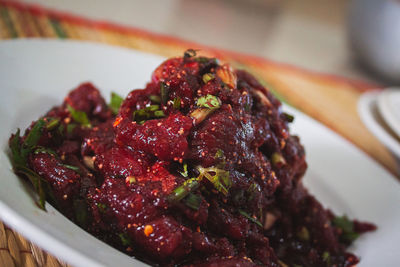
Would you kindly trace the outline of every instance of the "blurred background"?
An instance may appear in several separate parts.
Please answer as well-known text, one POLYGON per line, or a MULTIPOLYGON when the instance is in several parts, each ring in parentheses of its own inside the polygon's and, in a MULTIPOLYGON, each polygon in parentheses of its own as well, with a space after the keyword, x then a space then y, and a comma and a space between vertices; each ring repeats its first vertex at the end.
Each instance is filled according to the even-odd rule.
MULTIPOLYGON (((20 2, 38 3, 44 6, 85 16, 93 19, 109 21, 178 37, 208 45, 260 56, 281 62, 289 63, 315 71, 341 75, 347 77, 382 82, 381 77, 374 76, 367 72, 356 63, 354 53, 349 49, 348 34, 348 17, 351 1, 345 0, 235 0, 132 0, 20 0, 20 2)), ((388 2, 384 0, 372 0, 374 2, 388 2)), ((371 2, 371 0, 363 0, 365 2, 371 2)), ((400 24, 397 30, 400 31, 400 24)))

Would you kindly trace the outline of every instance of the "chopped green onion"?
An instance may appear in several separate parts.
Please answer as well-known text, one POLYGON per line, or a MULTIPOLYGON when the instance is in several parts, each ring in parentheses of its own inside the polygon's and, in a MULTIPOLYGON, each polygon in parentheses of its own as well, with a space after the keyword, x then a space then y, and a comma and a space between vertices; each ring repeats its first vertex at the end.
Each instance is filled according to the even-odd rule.
POLYGON ((121 233, 118 235, 120 238, 121 242, 123 246, 132 246, 132 241, 130 237, 125 233, 121 233))
POLYGON ((337 227, 342 229, 345 232, 352 232, 353 230, 353 223, 350 219, 349 221, 348 217, 345 215, 341 216, 336 216, 332 221, 333 225, 337 227))
POLYGON ((179 110, 181 106, 181 99, 180 97, 176 97, 175 99, 174 97, 173 103, 173 107, 174 109, 179 110))
POLYGON ((186 178, 187 176, 188 178, 188 167, 187 163, 184 163, 183 168, 183 172, 179 172, 182 176, 186 178))
POLYGON ((328 251, 324 251, 326 252, 323 252, 322 256, 322 260, 327 263, 327 266, 331 266, 331 257, 329 252, 328 251))
POLYGON ((60 119, 58 118, 55 118, 51 119, 48 123, 47 121, 46 128, 48 131, 52 131, 54 129, 59 126, 60 122, 60 119))
POLYGON ((202 203, 202 198, 198 195, 191 193, 190 192, 184 200, 184 202, 186 205, 194 210, 198 210, 200 207, 201 201, 202 203))
POLYGON ((345 215, 341 216, 337 216, 332 220, 332 224, 336 227, 341 229, 342 233, 340 237, 341 240, 347 243, 351 243, 352 242, 359 237, 359 233, 355 232, 354 229, 354 225, 352 221, 348 219, 349 218, 345 215))
POLYGON ((296 235, 300 240, 305 241, 309 241, 310 239, 310 234, 308 230, 304 225, 296 234, 296 235))
POLYGON ((85 112, 77 110, 75 110, 72 106, 68 105, 67 108, 71 115, 71 116, 74 120, 75 121, 85 127, 91 127, 91 125, 87 115, 85 112))
POLYGON ((200 166, 196 167, 200 173, 199 177, 197 178, 201 179, 204 177, 208 179, 213 185, 216 190, 224 194, 224 195, 228 195, 229 190, 232 184, 232 182, 230 179, 229 175, 229 171, 225 171, 225 170, 214 167, 204 168, 200 166))
POLYGON ((206 63, 217 64, 215 65, 219 64, 219 60, 215 58, 201 57, 198 57, 194 58, 195 61, 199 63, 206 64, 206 63))
POLYGON ((216 109, 220 108, 221 104, 221 102, 219 98, 213 95, 207 94, 207 96, 203 96, 198 99, 197 101, 197 105, 198 107, 202 107, 210 109, 216 109))
POLYGON ((124 99, 119 95, 114 92, 112 92, 111 95, 110 104, 109 102, 109 107, 114 115, 118 114, 119 109, 124 99))
POLYGON ((169 87, 166 83, 162 82, 160 84, 160 91, 161 99, 161 103, 165 105, 167 102, 168 101, 169 87))
POLYGON ((73 204, 74 211, 76 220, 80 226, 84 227, 87 225, 89 217, 88 212, 87 204, 85 199, 74 199, 73 204))
POLYGON ((67 125, 67 132, 68 134, 72 134, 74 130, 77 126, 77 124, 73 123, 71 123, 67 125))
POLYGON ((41 147, 37 147, 34 152, 34 154, 45 153, 55 156, 57 156, 56 152, 53 150, 49 148, 41 147))
POLYGON ((218 149, 214 157, 216 159, 223 160, 225 158, 223 150, 219 149, 218 149))
POLYGON ((210 81, 214 79, 215 79, 215 75, 211 73, 207 73, 203 75, 202 78, 203 82, 206 84, 210 81))
POLYGON ((285 117, 286 121, 290 123, 294 121, 294 116, 290 114, 284 112, 283 114, 285 117))
POLYGON ((251 108, 250 102, 249 104, 248 102, 244 104, 244 109, 247 113, 248 112, 252 109, 251 108))
POLYGON ((99 210, 101 213, 105 213, 106 212, 108 208, 106 204, 101 203, 97 203, 97 206, 99 210))
POLYGON ((174 189, 172 193, 168 196, 168 200, 173 203, 175 203, 181 200, 185 197, 191 192, 199 188, 200 184, 197 178, 192 178, 187 180, 183 183, 183 184, 174 189))
POLYGON ((184 52, 184 56, 185 60, 187 58, 195 57, 197 53, 196 54, 196 50, 192 49, 188 49, 184 52))
POLYGON ((271 161, 273 165, 277 167, 281 167, 282 165, 286 164, 286 162, 285 158, 282 156, 283 155, 277 152, 274 152, 271 156, 271 161))
POLYGON ((240 209, 239 208, 239 213, 245 217, 252 222, 256 224, 261 227, 263 227, 262 223, 258 220, 249 215, 248 213, 240 209))
POLYGON ((62 164, 62 166, 68 169, 70 169, 76 172, 80 172, 80 168, 78 167, 66 164, 62 164))
POLYGON ((145 108, 147 109, 145 110, 150 111, 156 111, 160 109, 160 106, 158 105, 151 105, 145 108))
POLYGON ((163 110, 158 110, 154 112, 154 116, 159 118, 164 117, 165 117, 165 114, 163 110))
POLYGON ((248 199, 249 201, 253 200, 256 195, 257 192, 261 192, 259 191, 261 190, 258 184, 254 182, 254 183, 249 186, 247 190, 248 195, 249 193, 249 197, 248 199))
POLYGON ((159 104, 161 103, 161 97, 157 95, 150 95, 149 98, 152 102, 159 104))
POLYGON ((152 119, 160 118, 165 117, 165 114, 163 110, 160 110, 160 106, 158 105, 151 105, 142 109, 136 110, 133 113, 133 120, 134 120, 140 124, 142 124, 146 121, 152 119))

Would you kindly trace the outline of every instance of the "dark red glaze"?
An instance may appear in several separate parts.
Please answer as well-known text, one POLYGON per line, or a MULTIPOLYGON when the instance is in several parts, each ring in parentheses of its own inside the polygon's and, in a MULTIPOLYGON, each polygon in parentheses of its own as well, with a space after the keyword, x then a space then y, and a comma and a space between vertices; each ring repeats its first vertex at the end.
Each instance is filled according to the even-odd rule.
MULTIPOLYGON (((123 102, 118 113, 114 116, 97 89, 89 83, 83 84, 69 93, 62 105, 54 108, 46 114, 45 119, 60 118, 59 130, 43 130, 39 145, 57 153, 43 151, 29 155, 29 167, 47 181, 55 198, 54 205, 88 231, 117 248, 155 266, 353 266, 359 258, 345 251, 350 242, 342 242, 344 232, 332 223, 335 216, 306 191, 301 181, 307 167, 304 150, 297 137, 289 134, 288 117, 281 110, 281 103, 250 74, 244 71, 232 71, 228 65, 219 65, 215 59, 193 57, 193 51, 182 58, 172 58, 161 64, 155 71, 145 89, 131 91, 123 102), (188 179, 197 177, 199 181, 190 194, 181 199, 173 199, 176 189, 188 179), (200 178, 203 168, 210 168, 209 177, 217 176, 216 169, 229 181, 224 192, 213 183, 211 178, 200 178), (91 126, 70 127, 77 123, 68 111, 68 105, 87 114, 91 126), (135 111, 153 107, 160 115, 137 119, 135 111), (83 205, 89 219, 82 223, 76 213, 77 201, 83 205), (215 107, 199 106, 199 98, 212 95, 215 107)), ((376 229, 371 224, 354 221, 354 233, 361 233, 376 229)))

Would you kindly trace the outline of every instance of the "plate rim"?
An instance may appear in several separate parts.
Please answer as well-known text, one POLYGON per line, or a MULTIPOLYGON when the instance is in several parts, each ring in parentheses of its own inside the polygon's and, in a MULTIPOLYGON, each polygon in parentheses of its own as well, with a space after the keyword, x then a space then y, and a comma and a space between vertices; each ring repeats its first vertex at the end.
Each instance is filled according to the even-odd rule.
POLYGON ((400 97, 400 88, 398 87, 391 87, 384 89, 377 97, 376 105, 381 115, 382 119, 386 122, 387 126, 391 129, 396 136, 396 137, 400 138, 400 120, 396 117, 400 118, 400 113, 398 117, 394 113, 393 115, 393 110, 391 105, 390 104, 389 99, 393 94, 397 94, 399 99, 400 97))
POLYGON ((376 120, 372 114, 371 105, 375 105, 377 107, 376 102, 380 92, 374 91, 372 92, 364 93, 360 98, 358 102, 358 108, 359 114, 361 119, 374 136, 385 145, 385 147, 389 149, 395 156, 400 157, 400 143, 397 142, 395 138, 390 135, 376 120))

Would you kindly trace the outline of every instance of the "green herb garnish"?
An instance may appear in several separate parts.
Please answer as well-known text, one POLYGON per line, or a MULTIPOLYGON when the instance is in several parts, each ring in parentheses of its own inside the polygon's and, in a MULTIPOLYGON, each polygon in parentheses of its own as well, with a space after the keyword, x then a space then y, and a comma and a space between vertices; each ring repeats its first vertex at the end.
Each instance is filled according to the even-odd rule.
POLYGON ((34 125, 26 137, 23 143, 21 143, 20 131, 19 128, 10 141, 11 161, 14 171, 27 177, 30 182, 33 186, 35 190, 39 197, 37 204, 41 209, 45 210, 45 202, 46 196, 45 187, 47 186, 47 182, 36 173, 32 170, 27 167, 27 161, 29 154, 34 151, 42 135, 44 129, 46 125, 46 123, 43 119, 39 119, 34 125))
POLYGON ((161 103, 165 105, 167 103, 168 99, 169 91, 169 87, 166 83, 162 82, 160 84, 160 92, 161 98, 160 96, 161 102, 161 103))
POLYGON ((184 203, 189 207, 194 210, 198 210, 202 201, 202 198, 198 195, 191 193, 189 193, 185 199, 184 197, 184 203))
POLYGON ((153 103, 160 104, 161 102, 161 97, 157 95, 150 95, 149 98, 153 103))
POLYGON ((218 149, 214 157, 216 159, 220 160, 224 160, 225 158, 223 150, 219 149, 218 149))
POLYGON ((77 126, 77 124, 73 123, 71 123, 67 125, 67 132, 68 134, 72 134, 74 130, 77 126))
POLYGON ((38 146, 40 147, 38 147, 34 150, 34 154, 45 153, 46 153, 53 156, 57 157, 57 155, 55 151, 49 148, 38 146))
POLYGON ((100 212, 101 213, 105 213, 107 211, 108 207, 106 204, 101 203, 97 203, 97 206, 100 212))
POLYGON ((14 136, 10 141, 10 147, 12 154, 12 161, 13 165, 20 165, 25 166, 26 164, 28 155, 34 150, 38 143, 42 135, 42 133, 46 123, 43 119, 39 119, 34 125, 28 134, 23 143, 21 143, 20 130, 18 129, 14 136))
POLYGON ((118 234, 119 237, 123 246, 132 246, 132 241, 130 237, 125 233, 122 233, 118 234))
POLYGON ((89 217, 88 216, 88 210, 86 200, 82 199, 74 199, 73 203, 73 207, 75 215, 75 218, 79 226, 85 227, 87 225, 89 217))
POLYGON ((286 164, 286 162, 285 158, 282 156, 283 155, 277 152, 274 152, 271 156, 271 161, 273 165, 277 167, 281 167, 282 165, 286 164))
POLYGON ((196 62, 204 64, 208 63, 213 64, 217 64, 215 65, 219 64, 219 60, 215 58, 201 57, 198 57, 194 58, 194 62, 195 60, 196 62))
POLYGON ((151 105, 142 109, 137 110, 133 112, 133 120, 134 120, 140 124, 142 124, 146 121, 148 120, 160 118, 165 117, 165 114, 163 110, 160 110, 160 106, 158 105, 151 105))
POLYGON ((203 82, 206 84, 210 81, 214 79, 215 79, 215 75, 211 73, 207 73, 203 75, 202 78, 203 82))
POLYGON ((67 108, 70 113, 73 120, 80 124, 84 127, 91 127, 91 124, 86 113, 85 112, 74 109, 72 106, 68 105, 67 108))
POLYGON ((326 252, 323 252, 322 256, 322 260, 327 263, 327 266, 331 266, 331 257, 329 252, 328 251, 324 251, 326 252))
POLYGON ((187 163, 184 163, 183 166, 183 172, 179 172, 182 176, 186 178, 187 176, 188 178, 188 167, 187 163))
POLYGON ((66 164, 62 164, 63 167, 70 169, 76 172, 80 172, 80 168, 78 167, 66 164))
POLYGON ((51 120, 47 122, 46 127, 47 130, 50 131, 54 130, 55 128, 59 126, 60 122, 60 119, 58 118, 52 118, 51 120))
POLYGON ((286 120, 286 121, 290 123, 294 121, 294 116, 285 112, 281 114, 285 115, 284 116, 286 120))
POLYGON ((121 96, 114 92, 112 92, 111 95, 110 101, 109 105, 108 105, 114 115, 118 114, 119 109, 124 99, 121 96))
POLYGON ((185 197, 191 192, 195 190, 200 187, 199 179, 197 178, 193 178, 186 180, 183 184, 174 189, 172 193, 168 196, 168 200, 173 203, 179 202, 181 200, 185 197))
POLYGON ((198 99, 197 102, 197 106, 200 107, 211 109, 216 109, 220 108, 221 104, 221 102, 219 98, 213 95, 208 94, 207 96, 203 96, 198 99))
POLYGON ((184 54, 184 59, 191 58, 191 57, 195 57, 197 53, 196 54, 196 50, 192 49, 189 49, 185 51, 184 54))
POLYGON ((253 200, 256 195, 257 192, 260 192, 260 188, 258 184, 254 182, 255 183, 253 183, 248 187, 247 192, 249 196, 248 201, 249 201, 253 200))
POLYGON ((154 116, 158 118, 159 118, 165 117, 165 114, 163 110, 158 110, 154 112, 154 116))
POLYGON ((239 208, 239 213, 245 217, 252 222, 256 224, 261 227, 263 227, 262 223, 257 219, 251 216, 246 212, 240 209, 239 208))
POLYGON ((200 173, 199 177, 197 178, 201 180, 204 177, 210 181, 213 185, 216 190, 224 194, 225 195, 227 195, 232 184, 232 182, 230 179, 229 175, 229 171, 225 171, 225 170, 214 167, 204 168, 198 165, 197 169, 200 173))
POLYGON ((303 227, 301 227, 299 231, 296 234, 297 238, 298 238, 303 241, 309 241, 310 239, 310 234, 308 230, 304 225, 303 227))
POLYGON ((337 216, 332 220, 332 224, 336 227, 341 229, 342 230, 342 234, 340 235, 340 239, 345 242, 347 243, 351 243, 352 242, 359 237, 359 233, 355 232, 354 229, 354 223, 345 215, 341 216, 337 216))
POLYGON ((179 110, 181 106, 181 99, 180 97, 176 97, 175 99, 174 97, 173 103, 173 107, 174 109, 179 110))
POLYGON ((36 202, 39 207, 44 210, 46 210, 45 207, 46 193, 44 188, 45 188, 46 181, 35 172, 32 170, 24 166, 18 165, 14 165, 14 169, 16 173, 22 174, 27 177, 31 184, 33 185, 34 189, 38 195, 40 199, 36 202))

